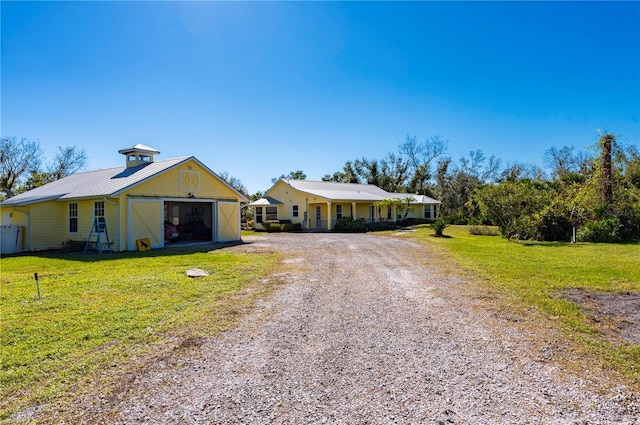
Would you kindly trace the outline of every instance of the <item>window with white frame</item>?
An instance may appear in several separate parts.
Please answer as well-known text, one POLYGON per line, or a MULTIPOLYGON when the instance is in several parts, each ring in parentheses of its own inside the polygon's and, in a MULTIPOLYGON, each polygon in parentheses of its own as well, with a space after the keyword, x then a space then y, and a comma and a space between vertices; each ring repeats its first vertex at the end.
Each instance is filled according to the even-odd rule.
POLYGON ((104 217, 105 215, 105 210, 104 201, 96 201, 94 204, 94 217, 104 217))
POLYGON ((424 217, 425 219, 429 219, 433 218, 432 216, 431 209, 431 205, 425 205, 424 208, 424 217))
POLYGON ((78 203, 69 203, 68 214, 68 233, 78 233, 78 203))
POLYGON ((336 219, 340 220, 342 217, 342 205, 338 204, 337 206, 336 204, 336 219))
POLYGON ((266 220, 269 221, 274 221, 278 220, 277 215, 277 207, 273 206, 270 206, 265 208, 266 210, 266 220))
POLYGON ((255 210, 255 219, 256 223, 263 223, 263 208, 261 207, 256 207, 255 210))
POLYGON ((293 205, 292 208, 292 217, 299 217, 299 209, 298 205, 293 205))

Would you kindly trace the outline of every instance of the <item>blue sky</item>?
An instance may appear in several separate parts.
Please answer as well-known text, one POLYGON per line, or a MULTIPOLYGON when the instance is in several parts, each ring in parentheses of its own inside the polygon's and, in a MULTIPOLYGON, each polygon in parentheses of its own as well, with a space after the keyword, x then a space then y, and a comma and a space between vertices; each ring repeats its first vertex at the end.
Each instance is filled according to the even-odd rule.
POLYGON ((85 148, 89 159, 88 170, 124 165, 124 159, 117 150, 139 142, 161 150, 160 158, 194 155, 216 172, 226 171, 243 181, 251 193, 269 188, 272 178, 299 169, 315 180, 341 169, 346 161, 361 157, 380 159, 397 148, 409 133, 423 139, 436 135, 449 141, 448 154, 455 160, 476 148, 507 161, 542 163, 544 151, 553 146, 573 145, 582 150, 597 141, 599 129, 616 133, 623 143, 638 145, 640 138, 640 2, 85 2, 1 2, 1 135, 37 139, 51 158, 59 145, 85 148))

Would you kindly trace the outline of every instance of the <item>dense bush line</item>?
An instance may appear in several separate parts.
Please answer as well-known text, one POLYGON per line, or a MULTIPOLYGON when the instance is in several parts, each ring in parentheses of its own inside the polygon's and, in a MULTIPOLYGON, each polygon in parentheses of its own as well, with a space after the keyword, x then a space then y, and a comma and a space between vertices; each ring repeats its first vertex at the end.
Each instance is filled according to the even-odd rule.
POLYGON ((276 232, 294 232, 301 231, 302 227, 301 223, 282 223, 268 222, 263 224, 266 231, 271 233, 276 232))
POLYGON ((577 229, 577 240, 588 242, 631 242, 640 240, 640 156, 636 149, 621 150, 615 143, 615 139, 609 135, 603 135, 599 142, 601 154, 579 172, 560 173, 554 181, 544 181, 528 179, 517 179, 479 186, 474 191, 468 204, 469 210, 476 212, 475 221, 499 226, 502 236, 507 238, 555 241, 571 241, 573 229, 577 229))

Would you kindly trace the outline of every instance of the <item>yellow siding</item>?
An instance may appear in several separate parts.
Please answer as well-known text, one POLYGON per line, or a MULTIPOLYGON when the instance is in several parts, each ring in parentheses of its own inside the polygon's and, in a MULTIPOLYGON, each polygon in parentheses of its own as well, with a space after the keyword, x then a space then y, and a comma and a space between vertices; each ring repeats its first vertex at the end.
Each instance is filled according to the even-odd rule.
MULTIPOLYGON (((283 203, 282 205, 278 205, 278 220, 289 220, 293 223, 302 223, 304 220, 304 214, 307 209, 307 198, 311 204, 312 200, 311 197, 307 194, 298 191, 281 181, 279 181, 269 192, 267 195, 283 203), (293 205, 298 205, 298 217, 292 217, 293 205)), ((309 212, 309 218, 311 215, 309 212)))
MULTIPOLYGON (((162 222, 164 217, 164 213, 161 208, 158 218, 154 217, 153 222, 159 221, 158 230, 143 229, 129 238, 128 231, 130 220, 138 220, 138 225, 133 227, 135 232, 137 227, 145 225, 134 217, 129 217, 128 201, 130 197, 134 198, 141 195, 162 198, 186 198, 191 194, 195 199, 202 198, 206 201, 216 199, 221 199, 240 202, 239 196, 222 181, 210 174, 208 170, 200 166, 194 161, 188 161, 177 168, 168 171, 121 194, 119 201, 120 205, 120 230, 118 235, 121 241, 120 246, 121 250, 125 250, 132 240, 135 245, 135 240, 145 236, 141 233, 147 233, 151 235, 153 246, 162 246, 163 235, 156 232, 163 232, 162 222)), ((213 233, 221 230, 212 225, 213 233)), ((241 235, 237 234, 234 240, 239 240, 241 235)), ((229 230, 227 229, 224 234, 229 237, 229 230)), ((236 217, 236 221, 240 219, 236 217)))
POLYGON ((126 193, 133 195, 138 195, 168 197, 186 197, 191 193, 198 198, 227 198, 239 201, 238 195, 225 184, 213 176, 205 169, 201 167, 194 161, 190 161, 177 168, 168 171, 136 186, 126 193), (197 182, 193 179, 197 176, 197 182))
POLYGON ((407 218, 423 218, 424 214, 423 210, 424 206, 422 205, 411 205, 407 213, 407 218))
MULTIPOLYGON (((17 208, 21 211, 29 211, 28 215, 17 211, 10 207, 3 208, 0 212, 3 222, 11 220, 9 224, 19 225, 25 227, 23 248, 35 251, 60 248, 64 242, 71 240, 85 242, 89 237, 93 223, 95 201, 104 201, 106 223, 113 250, 123 251, 129 249, 128 242, 132 239, 134 246, 136 238, 149 237, 153 246, 163 246, 163 220, 162 198, 187 198, 191 193, 194 198, 201 198, 205 203, 220 199, 239 202, 241 198, 221 180, 210 174, 209 170, 200 166, 196 161, 189 161, 176 168, 156 176, 123 193, 117 198, 105 200, 101 198, 72 201, 78 203, 78 233, 70 233, 68 214, 70 201, 50 201, 17 208), (129 217, 128 200, 137 196, 157 198, 158 211, 154 210, 151 218, 141 219, 133 226, 133 233, 129 236, 129 223, 134 217, 129 217), (30 238, 31 245, 27 246, 30 238)), ((235 234, 234 240, 240 240, 239 231, 232 232, 227 228, 223 233, 227 239, 235 234)), ((238 223, 239 207, 236 202, 235 207, 236 218, 234 222, 238 223)), ((301 216, 304 204, 300 206, 301 216)), ((214 226, 213 231, 219 231, 214 226)))
POLYGON ((356 210, 354 215, 354 219, 364 219, 368 218, 368 205, 362 204, 356 204, 356 210))
POLYGON ((63 242, 69 239, 64 237, 67 235, 66 228, 66 205, 59 202, 51 201, 31 205, 30 212, 30 228, 31 250, 41 250, 61 248, 63 242))
POLYGON ((19 207, 16 211, 12 206, 8 206, 3 208, 0 207, 0 217, 2 217, 1 225, 17 225, 25 227, 27 226, 27 214, 24 213, 24 211, 29 211, 29 207, 19 207))

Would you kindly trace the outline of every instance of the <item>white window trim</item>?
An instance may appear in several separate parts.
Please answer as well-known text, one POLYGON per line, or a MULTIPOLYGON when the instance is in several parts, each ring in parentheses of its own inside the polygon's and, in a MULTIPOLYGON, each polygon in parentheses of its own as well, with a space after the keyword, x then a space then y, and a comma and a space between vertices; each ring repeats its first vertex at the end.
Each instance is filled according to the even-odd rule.
POLYGON ((68 203, 67 212, 67 232, 68 234, 72 234, 74 235, 79 233, 79 206, 77 202, 70 202, 68 203), (75 217, 76 223, 76 231, 71 231, 71 219, 75 217), (71 205, 75 205, 75 211, 76 215, 75 216, 71 216, 71 210, 70 212, 71 206, 71 205))

